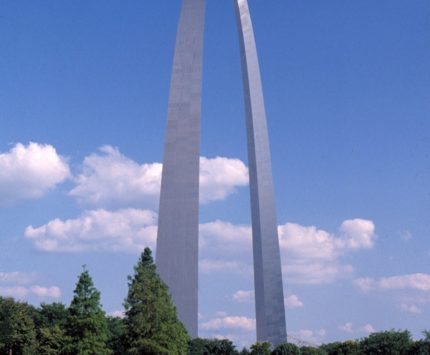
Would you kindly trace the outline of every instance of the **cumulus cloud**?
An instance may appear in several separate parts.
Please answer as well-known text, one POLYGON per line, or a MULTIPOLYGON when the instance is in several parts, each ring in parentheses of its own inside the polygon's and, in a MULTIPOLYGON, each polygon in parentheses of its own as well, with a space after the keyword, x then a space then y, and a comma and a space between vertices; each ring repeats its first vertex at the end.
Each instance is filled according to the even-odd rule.
POLYGON ((367 278, 359 278, 354 280, 354 284, 361 290, 365 292, 368 292, 372 290, 401 290, 406 289, 429 292, 430 290, 430 274, 418 273, 414 273, 416 274, 399 275, 388 277, 384 277, 379 279, 367 278))
POLYGON ((223 200, 231 194, 235 192, 237 187, 247 186, 249 181, 248 170, 245 164, 241 160, 222 157, 218 157, 210 159, 205 157, 200 157, 200 203, 206 203, 217 200, 223 200))
MULTIPOLYGON (((70 195, 76 198, 83 203, 101 206, 115 204, 140 203, 149 200, 153 202, 157 200, 160 191, 162 167, 162 163, 140 164, 125 156, 116 148, 109 146, 104 146, 99 149, 99 152, 88 156, 84 159, 82 171, 75 179, 76 186, 70 191, 70 195)), ((218 157, 211 159, 201 156, 200 161, 200 203, 206 203, 223 199, 235 192, 237 187, 248 185, 248 169, 241 160, 218 157)))
POLYGON ((369 323, 362 326, 354 326, 352 322, 348 322, 343 325, 339 326, 339 329, 344 332, 352 334, 355 333, 361 333, 368 334, 373 333, 375 332, 375 328, 370 324, 369 323))
MULTIPOLYGON (((343 257, 350 253, 372 248, 376 239, 375 228, 373 221, 359 219, 344 220, 337 233, 331 233, 313 226, 304 226, 293 223, 287 223, 278 227, 280 247, 283 264, 283 272, 290 283, 315 284, 330 283, 342 278, 352 277, 354 270, 352 266, 343 262, 343 257)), ((230 253, 239 253, 250 252, 252 243, 251 236, 251 227, 247 225, 236 225, 221 221, 214 221, 200 226, 201 247, 213 250, 221 250, 223 254, 230 253)), ((205 271, 225 271, 229 272, 239 265, 233 262, 223 261, 218 259, 216 263, 205 264, 205 271)))
MULTIPOLYGON (((238 290, 232 295, 232 299, 235 301, 239 303, 254 303, 254 291, 250 290, 238 290)), ((301 301, 297 295, 293 294, 292 294, 285 297, 284 300, 285 307, 291 309, 296 308, 300 308, 304 306, 303 302, 301 301)))
POLYGON ((111 251, 134 252, 141 250, 147 246, 154 247, 156 238, 156 214, 152 211, 133 209, 124 209, 116 211, 109 211, 102 209, 98 209, 84 212, 79 218, 66 220, 55 219, 44 225, 36 228, 32 226, 27 227, 25 231, 25 236, 31 240, 37 248, 44 251, 59 252, 102 251, 111 251))
POLYGON ((11 297, 21 299, 25 299, 29 296, 35 296, 41 299, 52 298, 59 298, 61 295, 61 290, 56 286, 47 287, 33 284, 37 277, 35 273, 16 272, 0 272, 0 296, 11 297))
POLYGON ((52 298, 57 299, 61 297, 61 289, 55 286, 49 287, 45 287, 37 285, 33 286, 26 287, 22 286, 0 286, 0 295, 7 297, 13 297, 19 299, 25 299, 29 296, 35 296, 39 298, 52 298))
POLYGON ((28 284, 32 282, 36 279, 36 275, 34 273, 14 272, 0 272, 0 283, 12 283, 21 285, 24 284, 28 284))
POLYGON ((413 314, 419 314, 421 313, 421 309, 416 305, 415 304, 411 304, 401 303, 399 307, 402 311, 413 314))
POLYGON ((314 226, 303 226, 292 223, 288 223, 278 227, 280 242, 280 246, 284 262, 283 269, 284 273, 290 282, 310 284, 319 284, 332 282, 343 277, 350 277, 353 272, 353 266, 343 263, 341 258, 348 253, 356 251, 360 249, 368 249, 373 247, 376 237, 374 225, 372 221, 360 219, 345 220, 341 225, 337 234, 327 232, 314 226))
POLYGON ((121 154, 119 150, 111 146, 104 146, 99 149, 99 153, 89 155, 84 159, 82 172, 75 179, 76 187, 70 191, 70 195, 85 203, 97 205, 101 205, 108 204, 112 202, 123 202, 127 203, 132 202, 139 201, 148 197, 158 196, 160 189, 160 183, 162 167, 161 163, 145 164, 141 165, 121 154))
POLYGON ((39 198, 54 187, 68 178, 70 174, 69 167, 65 158, 57 154, 56 149, 50 145, 31 142, 26 146, 19 142, 6 153, 0 153, 0 205, 6 205, 24 199, 39 198))
POLYGON ((227 251, 236 252, 240 248, 245 248, 250 250, 251 246, 251 227, 248 225, 235 225, 231 223, 218 220, 212 222, 201 224, 199 227, 200 247, 205 248, 210 248, 214 250, 221 250, 224 252, 229 252, 227 251))
MULTIPOLYGON (((135 252, 147 246, 154 247, 156 242, 157 218, 155 212, 130 208, 114 211, 99 209, 87 211, 77 218, 65 220, 55 219, 39 227, 28 226, 25 231, 26 237, 33 241, 34 245, 40 250, 56 252, 104 251, 135 252)), ((354 270, 352 266, 343 262, 342 257, 349 253, 372 247, 376 237, 373 222, 354 218, 343 222, 336 235, 312 226, 307 227, 291 223, 279 226, 280 247, 283 263, 283 272, 289 283, 316 284, 329 283, 352 275, 354 270)), ((227 222, 218 220, 200 225, 200 245, 203 252, 200 262, 200 269, 202 273, 225 272, 240 274, 247 277, 252 276, 251 229, 249 225, 237 225, 227 222), (239 252, 243 258, 244 253, 249 253, 246 262, 236 257, 239 252)), ((361 279, 354 281, 364 290, 364 283, 370 284, 374 281, 361 279)))
POLYGON ((254 331, 256 326, 256 322, 254 318, 251 318, 243 316, 234 316, 222 315, 224 316, 214 318, 202 323, 200 327, 204 330, 213 330, 232 329, 248 331, 254 331))
POLYGON ((297 256, 301 259, 309 259, 327 261, 331 261, 351 250, 366 249, 373 247, 376 236, 373 222, 368 220, 358 219, 344 221, 340 226, 338 235, 316 228, 315 226, 303 226, 292 223, 288 223, 279 227, 280 243, 281 248, 297 256))
POLYGON ((254 301, 254 291, 250 290, 237 290, 232 296, 233 300, 240 303, 253 303, 254 301))
POLYGON ((284 299, 285 307, 291 309, 295 308, 299 308, 304 307, 304 303, 300 300, 298 296, 294 294, 293 294, 286 296, 284 299))
POLYGON ((323 341, 327 334, 325 329, 314 330, 306 329, 302 329, 297 331, 290 331, 288 337, 291 342, 299 345, 300 346, 316 346, 320 345, 323 341))

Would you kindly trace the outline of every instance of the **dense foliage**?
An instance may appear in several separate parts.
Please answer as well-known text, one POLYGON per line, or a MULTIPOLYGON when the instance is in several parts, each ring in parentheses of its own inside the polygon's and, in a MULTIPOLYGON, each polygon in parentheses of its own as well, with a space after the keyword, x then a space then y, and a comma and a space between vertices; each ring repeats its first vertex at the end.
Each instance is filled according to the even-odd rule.
POLYGON ((361 339, 325 344, 318 347, 304 346, 300 347, 289 343, 282 344, 273 349, 268 343, 256 343, 239 351, 229 339, 189 339, 185 328, 179 321, 166 285, 159 279, 150 249, 145 249, 134 269, 134 275, 129 278, 129 288, 127 297, 124 303, 126 315, 122 318, 106 316, 100 303, 100 293, 95 287, 88 271, 84 269, 78 279, 71 304, 67 307, 61 303, 43 304, 36 308, 26 303, 9 298, 0 297, 0 355, 105 355, 109 354, 116 355, 132 354, 141 355, 304 355, 372 355, 376 354, 393 355, 430 355, 430 331, 424 331, 422 339, 414 341, 408 331, 399 331, 393 330, 374 333, 361 339))
POLYGON ((160 278, 156 272, 156 268, 149 248, 146 247, 134 269, 135 272, 133 277, 129 277, 129 288, 128 295, 124 304, 126 312, 125 322, 127 330, 126 332, 127 354, 171 354, 186 355, 188 348, 188 335, 185 328, 177 317, 176 310, 166 285, 160 278))

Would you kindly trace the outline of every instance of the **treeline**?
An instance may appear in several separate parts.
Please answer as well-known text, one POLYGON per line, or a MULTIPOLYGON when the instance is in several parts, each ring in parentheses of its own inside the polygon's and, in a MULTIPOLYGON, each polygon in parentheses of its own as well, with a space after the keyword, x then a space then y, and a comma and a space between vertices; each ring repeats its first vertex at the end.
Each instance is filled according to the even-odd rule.
POLYGON ((430 332, 424 332, 424 339, 413 341, 408 331, 390 331, 375 333, 365 338, 355 341, 336 342, 315 347, 301 347, 287 343, 272 349, 269 343, 257 343, 246 349, 238 350, 231 340, 203 339, 190 339, 183 325, 177 318, 176 311, 166 286, 159 278, 149 247, 142 254, 134 270, 134 275, 129 277, 127 296, 124 303, 125 309, 125 318, 106 316, 100 303, 100 293, 95 287, 88 271, 84 268, 78 279, 71 304, 67 307, 61 303, 43 304, 37 308, 23 302, 18 302, 11 298, 0 297, 0 355, 129 355, 247 355, 268 355, 295 354, 299 355, 386 354, 407 355, 411 354, 430 355, 430 332))

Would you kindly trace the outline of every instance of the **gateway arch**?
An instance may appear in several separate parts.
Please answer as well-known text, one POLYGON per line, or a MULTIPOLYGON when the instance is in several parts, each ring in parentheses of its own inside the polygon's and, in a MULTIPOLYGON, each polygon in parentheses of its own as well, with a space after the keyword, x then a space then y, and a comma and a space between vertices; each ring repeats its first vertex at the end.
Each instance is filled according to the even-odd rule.
MULTIPOLYGON (((177 33, 168 105, 167 124, 165 139, 159 213, 156 260, 158 272, 169 288, 178 311, 178 315, 192 337, 196 337, 198 329, 198 227, 199 197, 199 161, 203 44, 205 9, 205 0, 183 0, 177 33)), ((247 0, 233 0, 236 13, 240 49, 245 105, 251 204, 255 297, 257 334, 257 341, 268 341, 275 345, 286 342, 286 329, 281 267, 269 142, 265 110, 257 52, 252 24, 247 0)))

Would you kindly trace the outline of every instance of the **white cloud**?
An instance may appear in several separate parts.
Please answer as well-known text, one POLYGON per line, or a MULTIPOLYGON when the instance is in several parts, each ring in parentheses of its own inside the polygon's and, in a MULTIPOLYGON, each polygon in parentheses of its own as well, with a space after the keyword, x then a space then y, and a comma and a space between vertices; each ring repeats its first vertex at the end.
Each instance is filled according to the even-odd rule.
POLYGON ((204 157, 200 157, 200 203, 206 203, 218 200, 223 200, 231 194, 235 192, 237 187, 247 186, 249 180, 247 167, 241 160, 222 157, 218 157, 211 159, 204 157))
POLYGON ((13 283, 21 285, 26 284, 32 283, 36 278, 36 276, 34 273, 14 272, 0 272, 0 283, 13 283))
POLYGON ((368 334, 373 333, 375 332, 375 328, 370 324, 369 323, 362 326, 355 327, 352 322, 348 322, 343 325, 339 326, 339 329, 344 332, 352 334, 355 333, 361 333, 368 334))
POLYGON ((211 248, 215 250, 222 250, 223 253, 227 251, 236 252, 238 248, 251 250, 251 227, 247 225, 235 225, 231 223, 218 220, 217 221, 201 224, 199 228, 200 247, 205 248, 211 248))
MULTIPOLYGON (((250 290, 238 290, 232 295, 232 299, 237 302, 240 303, 254 303, 254 291, 250 290)), ((298 296, 294 294, 291 294, 285 297, 284 298, 284 303, 286 308, 292 309, 296 308, 300 308, 304 306, 303 302, 300 300, 298 296)))
POLYGON ((293 294, 286 296, 284 299, 285 307, 291 309, 295 308, 299 308, 304 307, 304 303, 300 300, 298 296, 294 294, 293 294))
POLYGON ((354 280, 353 281, 354 285, 364 292, 368 292, 374 288, 375 286, 375 280, 371 278, 365 277, 367 278, 358 278, 354 280))
POLYGON ((307 227, 292 223, 279 226, 280 245, 283 250, 292 254, 301 259, 307 259, 327 261, 331 261, 352 250, 372 248, 376 237, 374 223, 367 220, 357 219, 352 220, 347 220, 342 223, 339 230, 339 235, 332 234, 312 226, 307 227))
POLYGON ((104 146, 99 149, 101 153, 88 155, 84 160, 82 173, 75 178, 76 186, 70 191, 70 195, 77 198, 81 202, 97 205, 105 205, 114 202, 127 203, 140 201, 148 197, 155 197, 159 195, 162 164, 158 163, 140 165, 134 161, 121 154, 118 149, 110 146, 104 146))
POLYGON ((290 331, 288 337, 291 342, 297 344, 301 346, 303 345, 308 346, 316 346, 320 345, 323 341, 327 334, 326 329, 313 330, 305 329, 295 331, 290 331))
POLYGON ((32 226, 27 227, 25 231, 25 236, 33 241, 37 249, 53 252, 107 251, 137 252, 147 246, 154 247, 156 238, 156 214, 152 211, 132 209, 125 209, 112 212, 101 209, 84 212, 79 218, 66 220, 55 219, 40 227, 35 228, 32 226))
POLYGON ((42 196, 51 189, 68 178, 70 174, 69 168, 65 158, 58 155, 54 147, 50 145, 42 144, 32 142, 25 146, 19 142, 6 153, 0 153, 0 205, 6 205, 22 199, 38 198, 42 196))
POLYGON ((290 282, 308 284, 314 284, 329 283, 345 277, 350 277, 353 272, 353 267, 342 262, 341 258, 347 254, 362 249, 367 249, 373 247, 376 237, 374 223, 371 221, 361 219, 345 220, 340 226, 338 235, 316 228, 315 226, 303 226, 292 223, 288 223, 278 227, 281 251, 284 262, 283 266, 283 270, 286 277, 290 282))
POLYGON ((341 244, 344 244, 342 248, 355 250, 358 249, 369 249, 374 246, 374 242, 376 238, 375 231, 375 227, 373 222, 369 220, 357 219, 347 220, 342 223, 340 227, 340 240, 341 244))
POLYGON ((396 290, 409 289, 421 291, 430 291, 430 274, 416 273, 417 274, 397 275, 398 276, 384 277, 379 279, 365 278, 359 278, 354 280, 354 284, 363 291, 367 292, 374 289, 379 290, 396 290))
MULTIPOLYGON (((341 225, 337 234, 327 232, 314 226, 303 226, 292 223, 287 223, 278 227, 284 275, 290 283, 315 284, 330 283, 342 278, 350 278, 355 270, 351 265, 342 262, 342 258, 348 254, 363 249, 368 249, 373 247, 376 238, 375 227, 372 221, 360 219, 345 220, 341 225)), ((251 226, 245 225, 236 225, 221 220, 200 225, 201 246, 205 249, 222 251, 222 255, 229 253, 238 253, 251 252, 252 238, 251 226)), ((206 272, 213 271, 232 271, 237 265, 229 261, 223 261, 219 258, 214 266, 213 262, 204 266, 206 272)))
POLYGON ((231 316, 225 315, 225 316, 213 318, 201 324, 201 329, 206 330, 234 329, 247 331, 251 331, 255 330, 256 323, 255 319, 243 316, 231 316))
POLYGON ((401 275, 396 276, 381 278, 379 281, 379 287, 386 290, 395 289, 413 289, 423 291, 430 291, 430 274, 416 273, 417 274, 401 275))
POLYGON ((343 264, 339 262, 315 262, 311 259, 305 260, 289 260, 287 259, 282 268, 284 276, 291 283, 315 285, 322 284, 332 283, 340 279, 351 277, 354 270, 352 266, 347 264, 343 264))
POLYGON ((413 314, 419 314, 421 313, 421 309, 417 306, 414 304, 409 304, 403 303, 401 304, 400 305, 400 309, 403 311, 413 314))
POLYGON ((36 296, 43 299, 48 298, 53 298, 57 299, 61 297, 61 289, 55 286, 50 287, 46 287, 36 285, 27 287, 21 286, 0 286, 0 295, 7 297, 13 297, 19 299, 24 299, 30 296, 36 296))
MULTIPOLYGON (((114 204, 140 203, 149 200, 153 202, 157 200, 160 191, 162 167, 162 163, 140 164, 123 155, 118 149, 111 146, 102 146, 99 153, 89 155, 84 159, 82 172, 75 179, 76 186, 70 191, 70 195, 76 198, 81 202, 99 206, 104 206, 114 204)), ((237 187, 248 185, 248 169, 241 160, 218 157, 211 159, 201 156, 200 161, 200 202, 205 203, 224 199, 235 192, 237 187)))
POLYGON ((243 290, 239 290, 235 292, 232 297, 234 301, 241 303, 253 303, 254 301, 254 291, 250 290, 247 291, 243 290))

